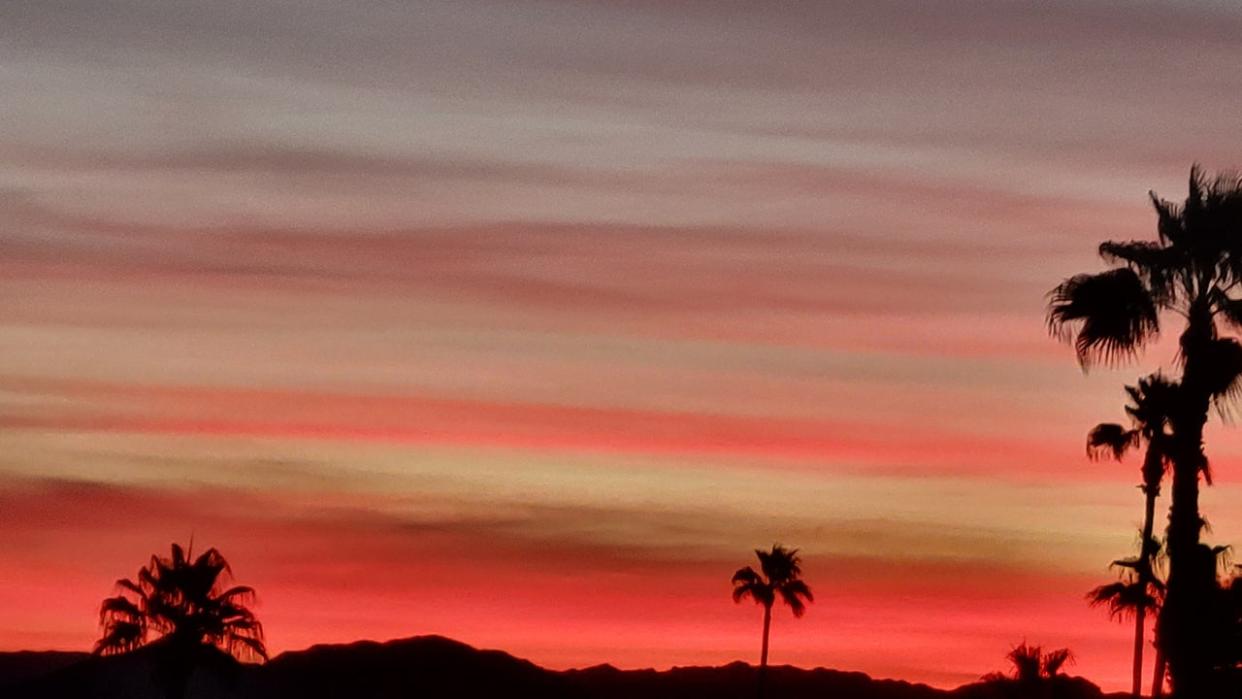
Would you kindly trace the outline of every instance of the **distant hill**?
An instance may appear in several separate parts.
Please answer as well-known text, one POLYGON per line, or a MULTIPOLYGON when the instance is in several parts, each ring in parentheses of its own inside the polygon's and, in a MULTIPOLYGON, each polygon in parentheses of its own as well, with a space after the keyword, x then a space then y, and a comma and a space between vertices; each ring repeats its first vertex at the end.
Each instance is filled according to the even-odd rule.
MULTIPOLYGON (((218 652, 205 653, 191 683, 189 699, 385 699, 401 697, 468 699, 494 699, 503 697, 551 699, 753 699, 758 669, 741 661, 719 667, 681 667, 668 670, 621 670, 605 665, 571 671, 552 671, 499 651, 477 649, 443 637, 425 636, 379 643, 368 641, 339 645, 321 645, 281 654, 263 666, 241 664, 218 652)), ((15 699, 163 699, 154 676, 156 663, 149 648, 126 655, 99 659, 82 653, 0 653, 0 696, 15 699)), ((873 679, 863 673, 778 666, 769 668, 767 697, 778 699, 1016 699, 1026 696, 1018 686, 978 683, 947 691, 901 681, 873 679)), ((1080 678, 1064 678, 1050 695, 1040 694, 1041 699, 1097 699, 1103 695, 1096 686, 1080 678)))
POLYGON ((21 682, 44 676, 73 664, 77 663, 89 657, 89 653, 79 652, 45 651, 47 652, 22 651, 16 652, 0 653, 0 688, 14 685, 21 682))
MULTIPOLYGON (((754 699, 757 685, 757 667, 740 662, 719 667, 678 667, 666 671, 644 670, 624 670, 603 666, 560 673, 581 695, 593 699, 682 699, 686 697, 710 697, 724 699, 754 699)), ((837 699, 947 699, 949 693, 924 685, 892 680, 875 680, 860 672, 845 672, 820 668, 806 670, 789 666, 773 666, 768 668, 767 697, 796 699, 815 697, 830 697, 837 699)))
POLYGON ((341 697, 462 697, 577 697, 559 674, 499 651, 481 650, 439 636, 424 636, 381 643, 366 641, 343 645, 320 645, 301 651, 283 653, 259 669, 250 697, 297 697, 307 699, 333 699, 341 697))

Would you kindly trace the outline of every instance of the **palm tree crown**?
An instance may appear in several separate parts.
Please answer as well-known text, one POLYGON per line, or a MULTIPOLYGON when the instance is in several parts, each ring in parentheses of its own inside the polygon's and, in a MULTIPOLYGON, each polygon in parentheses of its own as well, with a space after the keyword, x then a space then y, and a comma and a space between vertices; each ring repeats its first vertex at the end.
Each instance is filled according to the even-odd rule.
POLYGON ((1099 274, 1079 274, 1068 279, 1051 291, 1048 322, 1051 332, 1066 339, 1073 337, 1079 360, 1086 367, 1098 361, 1113 363, 1129 358, 1159 333, 1159 310, 1174 311, 1196 326, 1197 337, 1183 337, 1183 351, 1209 349, 1212 343, 1219 360, 1242 359, 1242 349, 1235 341, 1217 337, 1216 319, 1237 327, 1242 326, 1242 301, 1229 296, 1242 280, 1242 232, 1237 227, 1242 218, 1242 178, 1230 175, 1209 180, 1196 165, 1191 172, 1188 197, 1182 206, 1150 195, 1158 217, 1158 241, 1105 242, 1098 247, 1101 256, 1119 267, 1099 274))
MULTIPOLYGON (((1041 646, 1028 644, 1024 642, 1011 650, 1006 657, 1012 668, 1011 678, 1021 683, 1032 683, 1050 680, 1059 676, 1064 666, 1074 663, 1074 657, 1070 650, 1066 648, 1045 651, 1041 646)), ((998 679, 1003 676, 993 675, 987 676, 987 679, 998 679)))
POLYGON ((778 597, 788 605, 796 617, 802 617, 806 610, 806 602, 814 602, 813 593, 801 578, 800 560, 797 549, 788 549, 779 545, 774 545, 770 551, 755 550, 760 563, 760 572, 748 566, 737 571, 732 578, 734 602, 740 602, 749 596, 757 603, 770 608, 778 597))
POLYGON ((1099 586, 1086 595, 1091 606, 1101 606, 1107 609, 1110 617, 1119 621, 1159 611, 1165 587, 1154 570, 1162 548, 1160 540, 1152 539, 1142 548, 1148 557, 1142 555, 1113 561, 1110 567, 1122 569, 1121 578, 1116 582, 1099 586))
POLYGON ((1172 417, 1176 407, 1178 384, 1161 374, 1157 373, 1140 379, 1137 385, 1124 387, 1130 402, 1124 407, 1131 423, 1130 428, 1116 423, 1102 423, 1095 426, 1087 436, 1087 454, 1094 460, 1109 458, 1119 461, 1131 450, 1146 445, 1149 453, 1143 464, 1143 490, 1159 496, 1160 484, 1171 460, 1172 417))
POLYGON ((152 632, 180 647, 214 646, 242 659, 267 659, 261 624, 247 606, 253 602, 254 590, 247 586, 228 587, 232 571, 223 556, 213 547, 192 560, 178 544, 172 544, 170 557, 152 556, 150 562, 139 570, 135 578, 117 580, 119 595, 103 600, 100 613, 102 635, 93 652, 104 655, 124 653, 144 645, 152 632))

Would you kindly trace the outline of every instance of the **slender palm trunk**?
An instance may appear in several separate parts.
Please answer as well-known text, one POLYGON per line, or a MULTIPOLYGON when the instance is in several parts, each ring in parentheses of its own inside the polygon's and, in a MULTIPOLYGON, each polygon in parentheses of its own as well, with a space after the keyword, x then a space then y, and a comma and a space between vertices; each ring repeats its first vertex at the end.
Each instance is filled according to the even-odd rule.
POLYGON ((1165 681, 1166 662, 1164 654, 1157 642, 1151 694, 1153 699, 1157 699, 1162 698, 1165 681))
MULTIPOLYGON (((1145 506, 1143 526, 1141 536, 1139 577, 1146 593, 1154 580, 1152 540, 1155 512, 1155 501, 1159 494, 1162 456, 1159 448, 1149 444, 1145 457, 1143 491, 1145 495, 1145 506)), ((1132 675, 1132 693, 1135 699, 1142 699, 1142 677, 1146 615, 1146 607, 1140 604, 1135 614, 1135 632, 1132 675)))
POLYGON ((1160 639, 1177 696, 1192 699, 1203 696, 1209 680, 1210 664, 1202 647, 1202 631, 1205 626, 1203 600, 1197 600, 1195 590, 1201 587, 1196 563, 1202 522, 1199 509, 1199 475, 1205 463, 1203 448, 1203 433, 1211 397, 1203 376, 1201 349, 1213 335, 1211 315, 1200 305, 1192 309, 1187 329, 1180 340, 1185 362, 1179 406, 1174 415, 1174 438, 1172 502, 1169 515, 1168 546, 1170 569, 1160 639))
POLYGON ((1136 623, 1133 656, 1133 663, 1132 692, 1134 699, 1142 699, 1142 670, 1144 646, 1144 628, 1146 612, 1145 608, 1141 606, 1135 612, 1136 623))
POLYGON ((758 686, 757 695, 759 699, 763 698, 764 694, 769 647, 769 639, 771 620, 771 604, 765 604, 760 664, 758 672, 758 686))

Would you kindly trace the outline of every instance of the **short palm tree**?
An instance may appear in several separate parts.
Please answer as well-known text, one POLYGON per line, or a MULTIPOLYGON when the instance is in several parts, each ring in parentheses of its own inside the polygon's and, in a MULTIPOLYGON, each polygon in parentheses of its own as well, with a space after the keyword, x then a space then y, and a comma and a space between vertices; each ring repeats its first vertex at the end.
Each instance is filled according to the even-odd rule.
POLYGON ((1175 314, 1184 320, 1177 358, 1181 368, 1179 396, 1171 416, 1174 437, 1170 449, 1173 483, 1167 542, 1170 567, 1168 590, 1157 641, 1165 648, 1175 688, 1185 696, 1205 695, 1211 671, 1199 629, 1210 623, 1211 610, 1192 591, 1203 586, 1193 561, 1203 525, 1199 509, 1199 478, 1208 474, 1202 438, 1211 403, 1238 394, 1242 367, 1242 344, 1220 332, 1223 327, 1242 328, 1242 299, 1234 298, 1242 282, 1242 178, 1233 175, 1208 179, 1197 166, 1191 169, 1187 198, 1181 205, 1151 196, 1157 217, 1156 241, 1104 242, 1098 253, 1115 267, 1097 274, 1081 274, 1065 280, 1050 293, 1048 325, 1053 334, 1073 341, 1080 364, 1085 368, 1097 362, 1113 363, 1132 358, 1159 332, 1161 311, 1175 314))
POLYGON ((778 597, 789 606, 795 617, 801 618, 806 610, 806 603, 815 601, 810 589, 801 578, 800 560, 797 549, 789 549, 775 543, 770 551, 754 550, 761 566, 759 572, 749 566, 738 570, 732 577, 734 602, 739 603, 748 597, 764 607, 764 614, 759 675, 759 696, 763 694, 763 683, 767 665, 772 608, 778 597))
POLYGON ((1043 684, 1062 676, 1062 671, 1065 666, 1074 662, 1073 654, 1066 648, 1044 651, 1042 647, 1037 645, 1029 645, 1024 641, 1009 652, 1006 657, 1011 667, 1011 673, 1007 675, 1000 672, 989 673, 983 677, 983 681, 998 683, 1014 683, 1024 686, 1043 684))
POLYGON ((247 606, 253 602, 254 590, 247 586, 228 586, 232 571, 223 556, 213 547, 194 559, 178 545, 173 543, 170 557, 152 556, 148 564, 140 569, 134 579, 117 580, 118 595, 104 600, 100 613, 102 634, 93 651, 101 655, 125 653, 146 645, 154 633, 166 652, 164 672, 169 685, 167 691, 170 698, 183 696, 193 667, 194 658, 204 647, 215 647, 241 659, 267 659, 261 624, 247 606))
POLYGON ((1128 427, 1114 423, 1101 423, 1091 430, 1087 439, 1087 452, 1092 459, 1111 458, 1120 461, 1129 450, 1143 446, 1145 450, 1141 471, 1142 481, 1140 488, 1145 496, 1144 520, 1140 536, 1140 551, 1137 557, 1113 562, 1130 571, 1124 580, 1097 588, 1088 595, 1093 604, 1108 606, 1113 617, 1119 619, 1133 614, 1135 625, 1132 676, 1132 692, 1136 698, 1141 695, 1144 637, 1147 614, 1158 610, 1163 588, 1154 571, 1154 561, 1161 545, 1153 535, 1156 500, 1159 496, 1171 449, 1171 416, 1176 404, 1178 385, 1157 373, 1140 380, 1137 386, 1125 387, 1131 402, 1124 408, 1132 424, 1128 427))

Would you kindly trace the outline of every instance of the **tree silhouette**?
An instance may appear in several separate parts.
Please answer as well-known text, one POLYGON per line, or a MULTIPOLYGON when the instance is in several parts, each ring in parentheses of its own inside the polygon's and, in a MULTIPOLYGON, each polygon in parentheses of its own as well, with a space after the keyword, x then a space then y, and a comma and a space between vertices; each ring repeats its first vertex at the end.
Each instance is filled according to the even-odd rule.
MULTIPOLYGON (((1161 545, 1159 541, 1151 540, 1141 547, 1142 552, 1139 556, 1114 561, 1111 567, 1123 569, 1122 578, 1116 582, 1094 588, 1087 596, 1092 606, 1106 607, 1111 617, 1120 621, 1130 618, 1135 619, 1135 635, 1133 655, 1132 692, 1136 699, 1141 697, 1143 645, 1144 641, 1145 620, 1148 613, 1155 614, 1159 612, 1163 598, 1165 586, 1155 573, 1155 561, 1159 554, 1161 545)), ((1157 668, 1163 664, 1163 658, 1158 654, 1156 662, 1157 668)), ((1152 683, 1160 683, 1160 672, 1152 683)))
POLYGON ((1051 679, 1061 674, 1061 670, 1068 664, 1073 663, 1073 654, 1066 648, 1057 649, 1045 652, 1040 646, 1032 646, 1025 642, 1012 649, 1006 657, 1012 666, 1013 678, 1021 682, 1035 682, 1051 679))
POLYGON ((1044 651, 1042 647, 1037 645, 1029 645, 1024 641, 1006 654, 1006 659, 1010 665, 1010 674, 995 672, 984 675, 983 680, 991 682, 1011 681, 1023 684, 1037 684, 1061 676, 1062 668, 1074 662, 1073 653, 1067 648, 1044 651))
POLYGON ((1187 197, 1181 205, 1150 196, 1158 218, 1156 241, 1105 242, 1098 247, 1101 256, 1116 267, 1098 274, 1081 274, 1065 280, 1050 293, 1048 325, 1052 334, 1073 341, 1080 364, 1086 369, 1097 362, 1113 363, 1132 358, 1159 332, 1159 313, 1166 310, 1184 318, 1177 358, 1181 368, 1180 389, 1171 420, 1173 431, 1169 454, 1173 469, 1173 485, 1167 542, 1170 567, 1167 595, 1157 639, 1165 651, 1176 690, 1183 696, 1203 696, 1210 681, 1211 669, 1201 630, 1209 623, 1210 609, 1192 593, 1204 583, 1191 577, 1203 574, 1193 562, 1203 524, 1199 511, 1199 476, 1211 483, 1203 443, 1203 432, 1211 403, 1236 395, 1242 370, 1242 343, 1220 335, 1221 326, 1242 327, 1242 300, 1230 296, 1242 281, 1242 180, 1235 175, 1208 179, 1197 165, 1191 169, 1187 197))
POLYGON ((762 697, 768 658, 770 628, 772 607, 778 597, 790 607, 795 617, 801 618, 806 610, 806 602, 814 602, 812 591, 801 578, 800 560, 797 549, 788 549, 775 543, 770 551, 754 550, 760 564, 760 572, 749 566, 739 569, 732 577, 734 602, 739 603, 749 596, 764 609, 758 695, 762 697))
POLYGON ((1108 605, 1112 617, 1119 618, 1133 614, 1135 625, 1132 677, 1132 692, 1136 698, 1141 696, 1145 625, 1148 612, 1156 613, 1163 593, 1163 585, 1156 577, 1153 565, 1161 544, 1153 536, 1155 506, 1169 460, 1172 436, 1170 432, 1171 418, 1177 399, 1177 385, 1157 373, 1140 380, 1137 386, 1125 387, 1131 402, 1124 408, 1132 425, 1128 428, 1116 423, 1101 423, 1091 430, 1087 439, 1087 452, 1092 459, 1111 458, 1120 461, 1130 449, 1146 446, 1141 470, 1142 480, 1140 487, 1145 496, 1144 518, 1140 536, 1140 551, 1137 557, 1113 562, 1130 571, 1122 581, 1097 588, 1088 595, 1094 605, 1108 605))
POLYGON ((998 690, 982 696, 1046 698, 1060 696, 1079 696, 1066 685, 1068 678, 1062 672, 1064 667, 1074 662, 1073 654, 1066 648, 1044 651, 1040 645, 1028 645, 1025 641, 1009 651, 1006 658, 1010 666, 1010 673, 993 672, 983 676, 982 680, 998 690))
POLYGON ((130 652, 146 644, 153 633, 163 650, 162 667, 170 699, 184 696, 195 659, 205 647, 215 647, 241 659, 267 659, 261 624, 247 606, 254 601, 254 590, 247 586, 227 586, 231 578, 231 569, 222 555, 214 547, 193 559, 175 542, 168 557, 152 556, 148 564, 140 569, 134 579, 119 579, 116 584, 120 594, 104 600, 100 610, 101 637, 94 647, 95 654, 106 655, 130 652))

